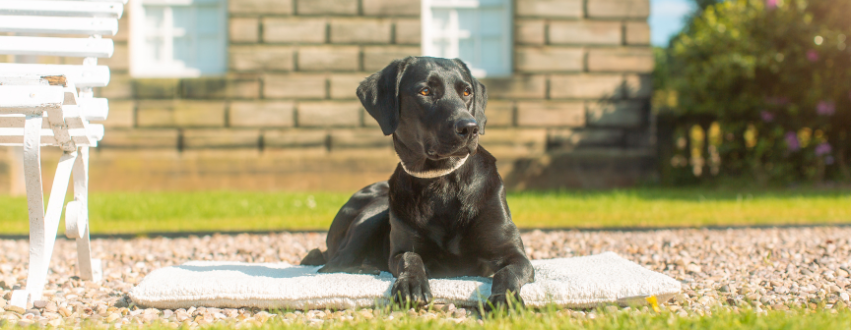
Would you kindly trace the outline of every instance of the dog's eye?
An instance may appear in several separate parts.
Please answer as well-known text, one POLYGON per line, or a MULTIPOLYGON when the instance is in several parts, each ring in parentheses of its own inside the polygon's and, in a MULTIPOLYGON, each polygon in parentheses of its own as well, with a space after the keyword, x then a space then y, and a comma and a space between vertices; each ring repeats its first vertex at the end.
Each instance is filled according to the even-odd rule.
POLYGON ((472 94, 472 90, 468 87, 467 86, 464 90, 464 96, 468 96, 472 94))
POLYGON ((431 91, 430 89, 426 87, 427 88, 423 88, 419 93, 422 95, 426 96, 431 95, 431 91))

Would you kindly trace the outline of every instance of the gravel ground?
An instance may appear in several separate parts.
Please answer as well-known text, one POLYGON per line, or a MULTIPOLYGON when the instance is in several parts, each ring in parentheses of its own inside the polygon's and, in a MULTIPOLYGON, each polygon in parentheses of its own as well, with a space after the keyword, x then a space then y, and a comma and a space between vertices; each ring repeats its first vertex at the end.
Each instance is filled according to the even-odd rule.
MULTIPOLYGON (((747 306, 758 310, 800 308, 847 308, 849 303, 851 254, 851 228, 820 227, 812 228, 704 230, 692 229, 636 232, 601 231, 597 232, 560 231, 523 233, 528 255, 534 259, 590 255, 606 251, 613 251, 648 268, 666 274, 683 282, 683 293, 661 307, 681 315, 704 314, 718 307, 735 309, 747 306)), ((96 239, 93 245, 94 255, 104 260, 104 280, 97 283, 81 281, 74 277, 76 258, 74 242, 62 239, 57 242, 44 300, 35 302, 31 309, 19 310, 7 304, 12 289, 26 284, 27 240, 0 240, 0 316, 0 324, 35 324, 72 327, 89 322, 115 326, 165 322, 174 327, 184 323, 191 326, 225 322, 235 325, 264 323, 270 319, 315 324, 337 320, 380 317, 389 318, 398 317, 400 312, 389 314, 371 310, 349 311, 301 311, 282 314, 246 309, 195 308, 174 310, 143 309, 129 303, 126 293, 151 270, 192 260, 231 260, 251 262, 286 262, 297 264, 310 248, 324 247, 325 235, 316 233, 277 233, 265 235, 221 235, 181 238, 96 239)), ((451 305, 406 313, 426 318, 439 317, 458 322, 479 322, 475 313, 451 305)), ((566 316, 591 318, 596 316, 593 310, 577 311, 559 311, 566 316)))

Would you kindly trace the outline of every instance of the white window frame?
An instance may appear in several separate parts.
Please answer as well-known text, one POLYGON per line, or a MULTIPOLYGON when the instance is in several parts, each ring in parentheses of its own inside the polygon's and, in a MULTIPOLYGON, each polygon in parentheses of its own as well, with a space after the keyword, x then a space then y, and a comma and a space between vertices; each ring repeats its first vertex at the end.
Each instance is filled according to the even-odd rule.
MULTIPOLYGON (((453 8, 476 9, 483 7, 479 0, 421 0, 421 17, 422 27, 421 31, 422 43, 422 53, 426 56, 441 56, 434 47, 432 41, 435 37, 435 32, 432 25, 433 17, 432 8, 453 8)), ((500 70, 488 72, 483 69, 467 63, 471 70, 474 76, 479 78, 488 77, 507 77, 513 75, 513 50, 514 46, 513 35, 513 9, 512 0, 501 0, 505 9, 504 12, 504 18, 506 23, 502 28, 502 33, 504 37, 504 43, 501 51, 503 52, 502 56, 506 59, 506 67, 500 70)), ((450 40, 454 40, 454 42, 450 42, 450 52, 445 57, 455 58, 459 57, 458 39, 463 38, 470 38, 469 33, 460 33, 468 31, 459 31, 459 27, 456 24, 454 33, 448 36, 450 40)), ((451 11, 450 15, 458 16, 456 11, 451 11)), ((475 47, 479 52, 481 47, 477 44, 475 47)), ((457 22, 456 18, 453 22, 457 22)))
MULTIPOLYGON (((221 72, 205 73, 196 68, 187 67, 178 62, 171 63, 171 65, 164 65, 160 63, 153 63, 146 60, 145 23, 145 10, 144 5, 150 5, 167 6, 164 16, 165 26, 173 26, 173 19, 171 6, 191 6, 194 0, 130 0, 129 6, 130 12, 129 40, 130 56, 130 76, 137 78, 192 78, 204 75, 224 75, 227 71, 228 24, 227 11, 227 0, 215 0, 222 6, 221 15, 221 24, 219 33, 224 41, 219 50, 204 50, 221 52, 225 58, 221 72)), ((174 29, 167 29, 164 33, 164 38, 173 40, 175 35, 186 31, 174 31, 174 29)), ((162 52, 171 54, 173 59, 173 42, 164 42, 165 46, 162 52)))

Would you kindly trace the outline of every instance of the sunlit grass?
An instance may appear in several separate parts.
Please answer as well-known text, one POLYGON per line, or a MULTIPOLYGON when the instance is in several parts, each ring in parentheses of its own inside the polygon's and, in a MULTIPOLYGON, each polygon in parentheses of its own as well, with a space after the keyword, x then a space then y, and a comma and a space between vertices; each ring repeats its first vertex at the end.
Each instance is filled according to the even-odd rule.
MULTIPOLYGON (((584 192, 574 191, 527 192, 509 194, 508 201, 515 223, 522 228, 585 228, 761 225, 851 223, 851 191, 830 190, 762 191, 742 192, 723 190, 683 189, 631 189, 625 190, 584 192)), ((339 208, 349 197, 349 193, 285 192, 216 192, 203 192, 94 193, 90 198, 90 212, 92 233, 131 233, 193 231, 326 230, 339 208)), ((0 234, 22 234, 28 231, 25 197, 0 196, 0 234)))
MULTIPOLYGON (((800 330, 818 329, 823 330, 851 328, 851 313, 847 309, 837 310, 771 311, 760 313, 749 310, 737 312, 720 310, 702 315, 680 316, 664 311, 660 313, 617 310, 612 312, 599 310, 589 312, 595 314, 594 319, 582 318, 572 318, 556 310, 532 311, 524 311, 510 315, 487 315, 482 319, 472 318, 460 323, 444 318, 435 318, 411 317, 404 313, 397 313, 395 318, 389 320, 385 312, 381 312, 375 317, 364 317, 356 313, 354 320, 344 321, 326 320, 322 324, 294 322, 285 322, 278 319, 271 319, 264 324, 245 327, 240 329, 353 329, 357 330, 388 329, 419 329, 426 330, 449 329, 522 329, 527 330, 572 329, 606 330, 661 329, 722 330, 767 330, 771 329, 800 330)), ((169 325, 161 324, 150 324, 140 327, 146 329, 173 329, 169 325)), ((206 329, 232 329, 233 325, 220 324, 202 327, 206 329)), ((83 325, 82 330, 103 329, 103 326, 83 325)))

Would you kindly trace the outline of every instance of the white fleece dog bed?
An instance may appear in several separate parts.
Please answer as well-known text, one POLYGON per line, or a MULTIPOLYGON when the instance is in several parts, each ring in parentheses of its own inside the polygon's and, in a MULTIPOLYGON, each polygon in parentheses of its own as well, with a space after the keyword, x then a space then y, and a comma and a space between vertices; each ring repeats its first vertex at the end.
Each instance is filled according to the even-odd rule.
MULTIPOLYGON (((137 305, 165 309, 188 308, 192 306, 203 306, 225 308, 254 307, 266 309, 323 309, 364 308, 388 303, 394 276, 383 271, 379 276, 337 273, 327 274, 316 273, 320 266, 296 266, 285 264, 196 261, 156 270, 147 275, 140 284, 131 290, 130 297, 137 305)), ((551 304, 564 307, 580 308, 591 307, 606 303, 633 304, 644 303, 644 298, 655 295, 661 303, 682 290, 679 282, 665 275, 646 269, 611 252, 591 256, 542 260, 533 260, 537 280, 522 287, 521 295, 527 306, 539 307, 551 304)), ((492 278, 464 277, 452 279, 430 279, 430 287, 436 303, 453 303, 459 306, 476 307, 489 296, 492 278)))

